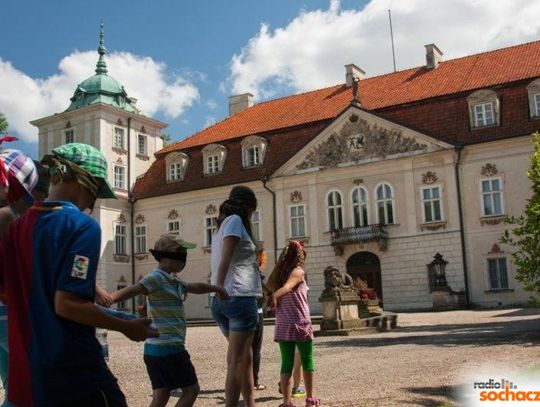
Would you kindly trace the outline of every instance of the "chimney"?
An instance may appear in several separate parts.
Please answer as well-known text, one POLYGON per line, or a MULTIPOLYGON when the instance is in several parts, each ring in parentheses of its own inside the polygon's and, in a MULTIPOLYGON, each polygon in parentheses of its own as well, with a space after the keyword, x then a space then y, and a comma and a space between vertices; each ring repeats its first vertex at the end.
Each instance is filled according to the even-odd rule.
POLYGON ((230 96, 229 99, 229 116, 233 116, 233 115, 253 106, 253 96, 250 92, 238 95, 230 96))
POLYGON ((426 51, 426 68, 430 70, 436 68, 437 68, 438 64, 442 61, 442 57, 443 53, 440 50, 434 43, 425 45, 426 51))
POLYGON ((347 64, 346 66, 345 64, 346 72, 346 86, 348 87, 352 87, 353 83, 353 78, 359 80, 364 78, 365 76, 365 72, 360 68, 353 64, 347 64))

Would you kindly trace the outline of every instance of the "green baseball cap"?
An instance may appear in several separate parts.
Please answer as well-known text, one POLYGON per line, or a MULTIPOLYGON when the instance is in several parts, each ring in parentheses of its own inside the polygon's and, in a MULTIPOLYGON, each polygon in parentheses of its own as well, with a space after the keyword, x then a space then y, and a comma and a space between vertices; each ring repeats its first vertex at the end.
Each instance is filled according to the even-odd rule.
POLYGON ((183 239, 179 236, 171 233, 161 235, 155 244, 154 250, 159 251, 169 252, 173 252, 195 248, 197 246, 195 243, 189 242, 183 239))
POLYGON ((101 152, 95 148, 89 145, 81 143, 69 143, 57 147, 52 150, 53 154, 58 157, 72 162, 85 170, 101 182, 101 188, 98 194, 97 198, 116 198, 115 195, 107 181, 108 174, 107 167, 107 161, 101 152))

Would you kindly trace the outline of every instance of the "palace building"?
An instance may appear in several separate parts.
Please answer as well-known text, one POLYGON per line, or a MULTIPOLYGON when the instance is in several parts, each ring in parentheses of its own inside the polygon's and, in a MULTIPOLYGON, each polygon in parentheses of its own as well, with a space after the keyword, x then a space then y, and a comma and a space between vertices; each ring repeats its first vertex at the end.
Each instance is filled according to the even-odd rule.
MULTIPOLYGON (((229 97, 229 117, 181 141, 164 147, 158 133, 167 125, 141 114, 122 86, 108 75, 104 59, 105 49, 101 39, 96 74, 80 83, 66 111, 31 122, 38 127, 40 156, 63 142, 78 141, 96 145, 110 161, 110 180, 121 199, 100 202, 93 213, 103 229, 100 281, 109 291, 133 282, 153 269, 156 263, 147 250, 163 232, 173 232, 199 244, 190 254, 182 277, 189 281, 207 281, 210 273, 210 246, 219 206, 233 185, 249 185, 256 193, 260 204, 252 219, 256 238, 268 253, 268 273, 283 246, 292 238, 304 241, 308 255, 306 264, 312 313, 320 312, 319 296, 324 287, 323 271, 328 265, 365 280, 381 297, 387 310, 433 309, 434 270, 428 266, 437 254, 442 255, 448 287, 464 302, 486 307, 526 303, 528 295, 516 280, 510 248, 499 243, 506 215, 520 215, 531 192, 526 174, 533 149, 529 135, 540 128, 540 41, 445 61, 435 44, 426 45, 426 65, 370 78, 356 65, 346 65, 343 84, 255 104, 250 93, 229 97)), ((190 318, 210 318, 208 297, 191 295, 186 311, 190 318)))

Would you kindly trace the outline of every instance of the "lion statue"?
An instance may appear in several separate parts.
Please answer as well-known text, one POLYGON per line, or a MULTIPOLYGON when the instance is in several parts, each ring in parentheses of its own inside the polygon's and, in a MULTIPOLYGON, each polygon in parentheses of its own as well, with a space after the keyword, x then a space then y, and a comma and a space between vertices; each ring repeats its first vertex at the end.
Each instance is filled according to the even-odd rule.
POLYGON ((345 273, 341 273, 338 269, 332 266, 328 266, 324 271, 325 287, 322 293, 322 296, 334 296, 340 292, 345 291, 354 291, 353 280, 351 276, 345 273))

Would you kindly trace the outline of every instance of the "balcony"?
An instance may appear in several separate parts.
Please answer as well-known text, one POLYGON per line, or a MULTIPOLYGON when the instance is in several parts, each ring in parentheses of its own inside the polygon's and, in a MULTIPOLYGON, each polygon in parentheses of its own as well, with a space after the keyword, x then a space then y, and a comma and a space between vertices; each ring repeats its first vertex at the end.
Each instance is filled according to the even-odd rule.
POLYGON ((343 254, 344 246, 348 244, 363 243, 373 241, 377 242, 381 251, 386 251, 387 247, 388 233, 383 229, 385 225, 379 224, 375 224, 363 227, 351 227, 332 230, 332 245, 337 255, 343 254))

